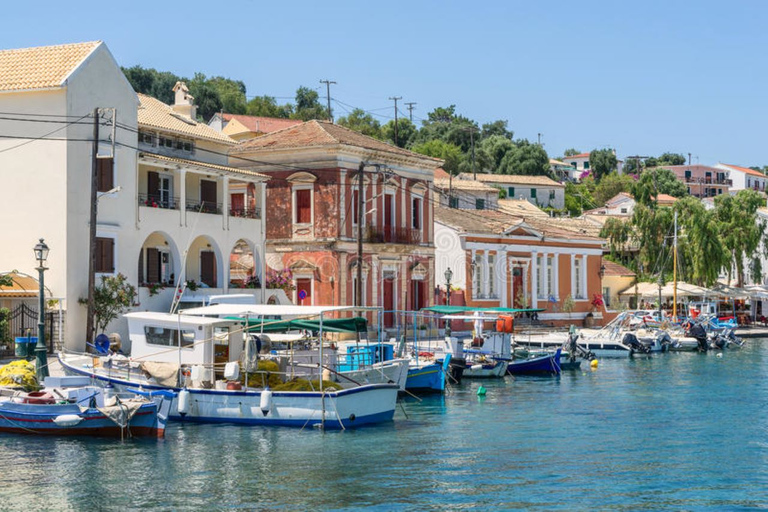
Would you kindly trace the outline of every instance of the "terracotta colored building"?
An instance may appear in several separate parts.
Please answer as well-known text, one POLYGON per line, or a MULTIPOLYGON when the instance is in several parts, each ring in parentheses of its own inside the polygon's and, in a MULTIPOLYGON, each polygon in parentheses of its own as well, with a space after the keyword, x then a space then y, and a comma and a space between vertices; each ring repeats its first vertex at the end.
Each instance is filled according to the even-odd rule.
MULTIPOLYGON (((392 146, 329 122, 310 121, 243 142, 230 152, 232 165, 249 168, 269 176, 266 201, 267 263, 272 271, 290 270, 295 289, 292 293, 295 304, 316 305, 349 305, 356 304, 357 258, 358 171, 361 161, 366 164, 363 173, 363 306, 382 306, 387 311, 420 309, 433 303, 434 245, 433 204, 437 199, 433 190, 433 174, 442 161, 392 146)), ((391 327, 397 320, 395 313, 384 313, 384 324, 391 327)))

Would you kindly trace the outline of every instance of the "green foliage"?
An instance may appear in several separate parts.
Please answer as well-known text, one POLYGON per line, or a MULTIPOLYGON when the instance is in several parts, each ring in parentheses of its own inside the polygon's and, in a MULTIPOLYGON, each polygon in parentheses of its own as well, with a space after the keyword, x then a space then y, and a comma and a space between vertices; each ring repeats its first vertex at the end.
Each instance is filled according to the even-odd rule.
POLYGON ((433 140, 413 146, 411 150, 415 152, 435 158, 439 158, 445 161, 443 168, 446 172, 453 174, 457 174, 459 165, 463 157, 461 150, 456 146, 441 140, 433 140))
POLYGON ((526 139, 517 141, 515 151, 508 151, 503 158, 496 172, 503 174, 532 175, 548 175, 550 170, 549 163, 549 158, 547 154, 541 146, 537 144, 530 144, 526 139))
POLYGON ((476 150, 477 168, 483 172, 498 172, 501 166, 501 162, 508 153, 517 149, 513 141, 508 138, 497 134, 486 137, 477 145, 476 150))
POLYGON ((0 308, 0 343, 4 343, 10 340, 9 331, 9 322, 10 310, 7 308, 0 308))
POLYGON ((611 253, 612 258, 617 259, 623 263, 626 261, 633 235, 633 227, 631 222, 613 217, 607 219, 601 231, 600 236, 608 240, 611 253))
MULTIPOLYGON (((136 293, 136 288, 128 282, 127 277, 120 273, 115 276, 102 276, 100 286, 96 286, 94 290, 94 334, 99 331, 103 332, 107 328, 108 324, 119 316, 128 311, 129 308, 133 306, 136 293)), ((87 299, 80 298, 78 302, 84 305, 88 303, 87 299)))
MULTIPOLYGON (((337 124, 344 126, 355 131, 374 138, 383 139, 381 124, 371 115, 360 109, 354 109, 348 116, 339 118, 337 124)), ((399 131, 398 138, 403 137, 399 131)), ((399 130, 403 127, 399 122, 399 130)))
POLYGON ((568 148, 570 149, 566 149, 563 154, 563 157, 567 157, 579 154, 582 152, 578 150, 573 148, 568 148))
POLYGON ((595 149, 590 154, 589 161, 591 173, 596 181, 599 182, 603 176, 609 174, 617 169, 617 159, 613 150, 609 149, 605 149, 599 150, 595 149))
POLYGON ((268 96, 256 96, 246 103, 246 115, 279 118, 290 118, 293 113, 294 109, 291 104, 278 105, 274 97, 268 96))
POLYGON ((647 159, 645 162, 645 167, 650 167, 670 165, 684 165, 686 162, 686 158, 681 154, 665 152, 657 158, 652 157, 647 159))
POLYGON ((327 108, 322 105, 319 100, 319 94, 314 90, 302 86, 297 89, 295 98, 296 106, 291 118, 305 121, 312 120, 326 120, 330 118, 327 108))
POLYGON ((761 281, 762 273, 759 254, 757 250, 766 232, 766 226, 764 222, 758 222, 756 216, 757 209, 764 204, 764 200, 760 193, 747 189, 739 191, 735 196, 725 194, 715 197, 715 216, 719 224, 721 241, 729 255, 730 263, 727 267, 730 281, 731 275, 731 268, 736 268, 737 285, 741 286, 744 281, 744 261, 748 260, 753 271, 754 280, 761 281))
POLYGON ((678 212, 678 239, 684 242, 678 242, 678 267, 680 274, 679 279, 705 286, 711 286, 715 284, 722 268, 728 264, 729 258, 727 251, 721 240, 719 227, 715 211, 706 209, 698 199, 689 196, 679 200, 675 203, 674 210, 678 212))
POLYGON ((508 129, 508 121, 504 120, 497 120, 490 123, 483 124, 480 134, 480 139, 486 139, 490 137, 503 137, 511 142, 514 136, 514 132, 508 129))
POLYGON ((668 169, 659 168, 644 170, 635 184, 632 192, 637 202, 646 205, 651 205, 655 200, 657 194, 667 194, 679 198, 687 195, 687 188, 684 183, 677 178, 674 172, 668 169))
POLYGON ((593 197, 593 191, 596 187, 593 178, 587 177, 578 184, 570 182, 566 183, 564 198, 565 210, 573 217, 581 215, 582 211, 598 207, 593 197))
POLYGON ((198 117, 205 121, 209 119, 216 113, 222 110, 223 104, 218 91, 208 80, 202 73, 196 73, 193 79, 187 83, 190 93, 194 98, 194 102, 197 107, 197 113, 198 117))
POLYGON ((13 280, 10 274, 2 274, 4 275, 0 275, 0 286, 5 287, 9 287, 13 285, 13 280))
MULTIPOLYGON (((399 118, 397 124, 398 130, 397 139, 397 146, 403 148, 408 147, 412 142, 417 132, 415 125, 406 118, 399 118)), ((394 127, 394 120, 391 120, 382 127, 381 135, 384 140, 393 144, 395 143, 394 127)))
POLYGON ((634 186, 635 181, 632 177, 625 174, 620 174, 613 172, 602 178, 595 188, 594 195, 595 204, 603 205, 609 200, 621 192, 631 192, 634 186))
POLYGON ((214 77, 208 80, 209 85, 215 90, 219 97, 224 112, 235 114, 245 114, 247 110, 246 101, 246 89, 245 84, 241 81, 237 81, 221 77, 214 77))

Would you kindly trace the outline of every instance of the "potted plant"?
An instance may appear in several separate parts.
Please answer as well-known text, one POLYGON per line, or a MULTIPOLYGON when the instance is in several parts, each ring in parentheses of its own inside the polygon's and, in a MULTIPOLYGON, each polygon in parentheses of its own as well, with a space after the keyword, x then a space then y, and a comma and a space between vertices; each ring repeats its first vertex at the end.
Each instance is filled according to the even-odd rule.
POLYGON ((569 319, 571 318, 571 315, 575 307, 575 301, 570 293, 563 301, 562 310, 567 314, 569 319))

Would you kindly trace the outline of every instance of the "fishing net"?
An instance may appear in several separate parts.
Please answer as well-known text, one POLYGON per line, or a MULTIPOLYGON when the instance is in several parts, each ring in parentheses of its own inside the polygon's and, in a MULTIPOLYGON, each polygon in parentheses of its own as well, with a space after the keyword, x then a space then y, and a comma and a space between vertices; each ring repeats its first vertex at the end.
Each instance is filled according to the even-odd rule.
POLYGON ((23 360, 13 361, 6 365, 0 367, 0 386, 9 388, 22 389, 28 392, 33 391, 37 391, 40 387, 37 380, 35 366, 30 362, 23 360))

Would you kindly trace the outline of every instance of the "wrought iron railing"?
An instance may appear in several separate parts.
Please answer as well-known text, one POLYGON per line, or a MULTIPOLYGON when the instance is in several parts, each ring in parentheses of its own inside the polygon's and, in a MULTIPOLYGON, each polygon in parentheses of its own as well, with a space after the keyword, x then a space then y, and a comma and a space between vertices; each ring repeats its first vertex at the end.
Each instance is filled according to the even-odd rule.
POLYGON ((186 211, 194 211, 203 213, 218 214, 222 214, 222 204, 217 202, 204 201, 191 199, 186 199, 186 211))
POLYGON ((144 194, 140 193, 138 196, 138 205, 154 208, 169 209, 179 210, 179 198, 177 197, 162 196, 158 194, 144 194))
POLYGON ((230 216, 235 217, 254 219, 261 219, 261 213, 260 208, 230 208, 230 216))
POLYGON ((390 227, 378 227, 369 226, 366 231, 365 236, 365 241, 373 243, 392 243, 415 244, 421 243, 421 230, 408 228, 390 227))

